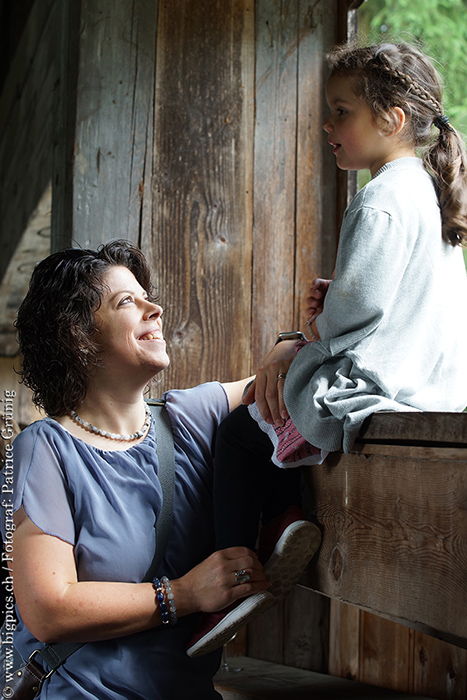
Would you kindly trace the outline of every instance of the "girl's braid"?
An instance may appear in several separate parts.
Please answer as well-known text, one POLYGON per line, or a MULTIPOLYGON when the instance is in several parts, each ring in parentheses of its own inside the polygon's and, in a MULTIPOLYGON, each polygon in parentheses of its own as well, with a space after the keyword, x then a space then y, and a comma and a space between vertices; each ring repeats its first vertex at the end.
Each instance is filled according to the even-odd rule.
POLYGON ((432 109, 435 114, 435 118, 443 116, 443 108, 439 101, 434 98, 431 94, 415 81, 407 74, 395 67, 391 67, 382 61, 378 67, 381 68, 392 77, 399 81, 419 99, 426 102, 432 109))

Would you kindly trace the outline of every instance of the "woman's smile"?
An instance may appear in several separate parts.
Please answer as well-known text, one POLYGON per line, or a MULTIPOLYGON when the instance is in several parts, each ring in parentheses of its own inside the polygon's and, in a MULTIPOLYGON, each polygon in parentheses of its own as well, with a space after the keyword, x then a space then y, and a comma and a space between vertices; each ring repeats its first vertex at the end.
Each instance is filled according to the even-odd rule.
POLYGON ((169 363, 162 331, 162 308, 149 299, 146 292, 137 281, 132 272, 125 267, 113 266, 106 275, 105 282, 108 290, 103 296, 101 306, 96 313, 98 325, 98 341, 100 346, 102 365, 107 370, 120 372, 124 369, 142 369, 149 374, 154 374, 167 367, 169 363))

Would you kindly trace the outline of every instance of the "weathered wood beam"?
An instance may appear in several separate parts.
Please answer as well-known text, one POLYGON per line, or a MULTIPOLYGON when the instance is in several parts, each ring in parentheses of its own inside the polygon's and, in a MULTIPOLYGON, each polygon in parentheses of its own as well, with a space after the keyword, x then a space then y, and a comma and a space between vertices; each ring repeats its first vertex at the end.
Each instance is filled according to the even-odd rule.
POLYGON ((86 247, 95 247, 111 238, 120 237, 137 242, 150 239, 152 200, 151 182, 152 166, 154 81, 158 1, 153 0, 82 0, 81 3, 63 3, 62 28, 62 87, 59 113, 62 137, 58 142, 55 155, 56 175, 53 197, 53 236, 56 248, 72 244, 86 247))
POLYGON ((157 54, 153 234, 153 268, 166 311, 164 332, 169 344, 172 362, 162 379, 163 387, 188 386, 210 379, 231 380, 250 373, 250 347, 254 98, 254 1, 220 3, 216 0, 174 0, 160 5, 157 54))
POLYGON ((336 21, 336 5, 332 2, 313 4, 299 3, 297 83, 297 107, 295 227, 295 304, 293 320, 293 327, 305 328, 305 324, 308 319, 303 309, 304 292, 315 277, 330 277, 333 272, 342 213, 336 206, 336 198, 341 176, 335 165, 335 159, 327 141, 327 136, 322 127, 327 110, 325 99, 325 86, 328 72, 323 53, 335 43, 336 21))
POLYGON ((397 444, 402 445, 443 446, 467 446, 467 413, 431 412, 381 412, 372 415, 365 423, 360 433, 359 443, 397 444))
POLYGON ((300 305, 309 282, 316 276, 330 275, 333 269, 339 224, 336 212, 337 172, 322 129, 324 118, 324 89, 326 70, 323 58, 323 46, 329 47, 336 41, 336 3, 301 3, 296 0, 282 2, 256 1, 256 99, 254 185, 253 314, 252 326, 253 366, 257 367, 278 331, 303 326, 305 319, 300 305))
MULTIPOLYGON (((306 469, 304 477, 306 509, 323 527, 323 541, 319 554, 308 569, 303 582, 312 589, 452 643, 467 648, 467 618, 465 614, 467 583, 467 448, 444 448, 443 443, 437 447, 365 444, 361 454, 333 454, 322 465, 306 469)), ((427 424, 423 414, 410 414, 411 432, 419 437, 426 434, 427 424), (420 430, 416 425, 418 415, 420 430)), ((394 413, 384 418, 385 428, 380 434, 390 435, 389 422, 392 417, 395 436, 408 435, 401 427, 400 416, 394 413)), ((465 428, 467 414, 459 414, 465 428)))

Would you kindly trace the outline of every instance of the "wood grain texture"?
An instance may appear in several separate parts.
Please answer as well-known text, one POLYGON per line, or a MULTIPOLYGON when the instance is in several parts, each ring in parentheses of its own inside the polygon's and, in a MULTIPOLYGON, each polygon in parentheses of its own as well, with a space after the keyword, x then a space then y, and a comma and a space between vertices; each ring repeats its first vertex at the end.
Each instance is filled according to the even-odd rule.
POLYGON ((275 663, 283 663, 284 653, 284 636, 285 626, 291 626, 292 622, 286 620, 283 600, 278 605, 268 610, 249 623, 247 634, 247 655, 256 659, 261 659, 275 663))
POLYGON ((370 443, 386 444, 432 446, 447 446, 467 448, 467 413, 431 412, 379 412, 371 416, 365 423, 360 433, 358 442, 369 444, 370 443))
POLYGON ((225 674, 219 674, 214 678, 217 690, 221 693, 224 700, 265 700, 269 699, 298 700, 349 700, 353 698, 361 700, 365 698, 375 700, 421 700, 421 696, 416 696, 403 692, 379 688, 358 682, 337 678, 331 676, 289 667, 250 658, 240 657, 235 661, 244 668, 241 673, 225 674))
POLYGON ((360 659, 358 680, 380 687, 407 692, 413 692, 413 630, 380 617, 376 617, 362 610, 361 614, 360 647, 360 659))
POLYGON ((295 292, 295 304, 293 326, 305 329, 306 316, 302 308, 304 293, 308 288, 311 281, 317 277, 331 277, 334 266, 340 222, 337 218, 336 203, 338 176, 335 159, 322 126, 326 114, 325 85, 328 71, 322 51, 334 44, 336 33, 336 11, 334 2, 299 3, 297 87, 296 194, 295 292))
POLYGON ((256 107, 254 155, 254 237, 253 260, 253 315, 252 320, 253 366, 256 367, 269 348, 278 332, 291 329, 294 321, 295 235, 295 192, 296 170, 298 42, 299 32, 299 0, 256 0, 256 107))
POLYGON ((307 505, 323 527, 323 543, 316 566, 309 566, 306 581, 311 588, 459 645, 467 647, 467 620, 464 606, 467 576, 467 463, 460 461, 429 460, 378 456, 348 455, 332 455, 323 465, 307 469, 305 481, 308 490, 307 505))
POLYGON ((192 0, 175 0, 161 5, 159 19, 156 88, 155 155, 153 229, 153 266, 166 310, 165 332, 173 363, 162 379, 162 387, 185 387, 210 379, 234 380, 250 373, 251 265, 253 135, 254 3, 234 0, 224 3, 208 0, 203 3, 192 0))
POLYGON ((318 672, 327 672, 329 665, 329 600, 300 586, 296 586, 291 594, 285 601, 284 608, 286 625, 284 630, 283 645, 283 663, 286 665, 318 672))
POLYGON ((413 692, 433 698, 447 700, 464 700, 467 696, 467 650, 452 645, 415 631, 414 652, 414 675, 413 692))
POLYGON ((356 681, 359 677, 360 649, 360 622, 361 612, 357 607, 343 603, 335 599, 330 599, 329 664, 328 670, 331 675, 356 681))
POLYGON ((150 235, 142 228, 150 226, 150 220, 143 218, 145 200, 151 197, 151 170, 152 160, 154 81, 158 1, 150 0, 81 0, 78 77, 77 82, 75 140, 73 171, 68 173, 73 183, 72 210, 72 238, 75 243, 87 247, 94 247, 112 238, 124 238, 138 243, 144 235, 150 235))

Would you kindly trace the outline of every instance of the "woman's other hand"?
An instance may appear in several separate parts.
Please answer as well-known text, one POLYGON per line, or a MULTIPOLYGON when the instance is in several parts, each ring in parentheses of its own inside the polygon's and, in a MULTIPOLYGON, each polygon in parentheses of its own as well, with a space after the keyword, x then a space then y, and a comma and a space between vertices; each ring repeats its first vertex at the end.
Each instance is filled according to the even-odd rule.
POLYGON ((256 401, 259 411, 266 422, 279 426, 283 426, 289 415, 284 403, 283 392, 285 377, 296 354, 295 345, 297 340, 284 340, 273 347, 264 359, 257 372, 255 380, 250 386, 242 402, 247 405, 256 401))
POLYGON ((211 613, 219 611, 239 599, 267 589, 270 585, 265 576, 263 568, 254 552, 246 547, 232 547, 227 549, 215 552, 181 578, 171 583, 174 591, 175 600, 184 601, 189 610, 211 613), (240 583, 237 579, 236 572, 241 572, 244 576, 248 575, 250 580, 240 583))

